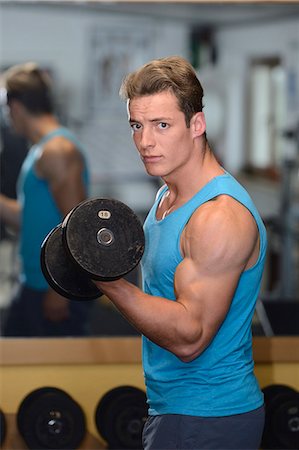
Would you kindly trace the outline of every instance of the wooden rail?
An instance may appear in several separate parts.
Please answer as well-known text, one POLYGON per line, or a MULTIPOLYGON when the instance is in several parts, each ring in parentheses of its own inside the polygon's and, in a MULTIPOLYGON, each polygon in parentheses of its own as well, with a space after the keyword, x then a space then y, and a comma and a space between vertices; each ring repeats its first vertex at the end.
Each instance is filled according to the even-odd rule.
MULTIPOLYGON (((20 338, 10 338, 0 339, 0 362, 2 366, 11 365, 76 364, 104 364, 141 363, 141 337, 108 337, 106 338, 28 338, 24 339, 20 338)), ((299 362, 299 337, 289 337, 257 337, 253 339, 253 352, 255 363, 287 362, 292 363, 299 362)))

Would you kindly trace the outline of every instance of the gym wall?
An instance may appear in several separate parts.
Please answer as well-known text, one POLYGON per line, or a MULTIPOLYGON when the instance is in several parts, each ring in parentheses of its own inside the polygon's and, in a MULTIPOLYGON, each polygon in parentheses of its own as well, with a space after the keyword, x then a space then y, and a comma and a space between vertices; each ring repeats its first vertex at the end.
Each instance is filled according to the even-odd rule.
MULTIPOLYGON (((73 397, 81 406, 86 416, 88 432, 102 445, 106 443, 97 431, 94 418, 96 406, 105 393, 118 386, 127 385, 133 386, 144 390, 143 374, 141 363, 141 341, 139 337, 123 337, 125 338, 63 339, 8 339, 0 341, 0 351, 2 356, 1 381, 1 410, 11 418, 4 449, 8 449, 8 442, 12 442, 13 437, 10 433, 17 433, 14 425, 15 415, 22 400, 27 394, 35 389, 46 386, 51 386, 63 389, 73 397)), ((299 391, 299 337, 255 337, 254 346, 255 371, 260 384, 261 388, 273 384, 285 384, 299 391)), ((14 450, 15 446, 9 449, 14 450)))

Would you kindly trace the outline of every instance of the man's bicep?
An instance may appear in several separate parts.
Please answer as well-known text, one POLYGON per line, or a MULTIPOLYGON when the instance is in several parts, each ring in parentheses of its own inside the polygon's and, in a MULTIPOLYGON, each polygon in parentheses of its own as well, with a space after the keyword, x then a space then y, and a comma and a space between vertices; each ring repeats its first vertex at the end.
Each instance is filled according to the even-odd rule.
POLYGON ((184 326, 188 326, 190 342, 193 342, 194 353, 198 355, 207 347, 217 332, 224 320, 229 310, 239 278, 240 271, 232 271, 224 273, 215 273, 205 274, 197 273, 196 267, 192 267, 192 262, 184 260, 178 268, 175 279, 175 286, 177 299, 185 308, 188 312, 188 323, 184 326))
POLYGON ((202 306, 201 308, 202 312, 203 328, 207 336, 211 335, 213 336, 221 325, 225 318, 229 310, 240 276, 240 272, 236 271, 232 272, 228 272, 224 274, 208 277, 209 276, 204 277, 198 285, 200 288, 202 306))
POLYGON ((53 179, 49 184, 53 197, 57 205, 61 212, 65 215, 74 207, 86 198, 86 191, 80 173, 69 173, 68 176, 57 179, 53 179))
POLYGON ((241 268, 237 268, 223 271, 217 270, 203 271, 191 260, 185 259, 180 265, 177 270, 175 278, 175 288, 178 302, 180 301, 204 324, 207 319, 215 319, 216 324, 223 318, 230 306, 241 272, 241 268))

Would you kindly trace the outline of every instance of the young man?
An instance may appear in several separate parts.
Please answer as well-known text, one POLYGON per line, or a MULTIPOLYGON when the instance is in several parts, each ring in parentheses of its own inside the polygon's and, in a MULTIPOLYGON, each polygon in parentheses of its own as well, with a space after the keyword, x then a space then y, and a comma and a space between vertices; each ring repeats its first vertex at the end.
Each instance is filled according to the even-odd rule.
POLYGON ((143 334, 143 362, 149 409, 149 418, 144 428, 143 439, 145 449, 258 449, 262 433, 264 420, 263 397, 253 372, 251 322, 261 282, 266 250, 266 235, 263 223, 248 194, 235 179, 220 166, 210 148, 206 136, 206 127, 202 104, 203 90, 191 65, 181 57, 170 57, 150 62, 125 78, 121 88, 121 96, 128 101, 129 120, 135 144, 148 174, 161 177, 165 183, 158 193, 154 204, 144 224, 146 247, 142 261, 143 291, 123 279, 111 282, 96 282, 101 291, 105 293, 122 313, 143 334))
POLYGON ((19 232, 21 268, 21 284, 19 292, 13 300, 7 314, 7 320, 2 333, 6 336, 81 335, 86 333, 86 324, 89 307, 86 303, 71 302, 60 296, 48 286, 40 267, 40 247, 45 237, 52 228, 56 226, 69 211, 87 196, 88 174, 86 163, 82 150, 78 141, 70 131, 62 127, 54 113, 50 80, 45 72, 32 62, 13 67, 3 74, 2 83, 7 95, 7 104, 13 126, 18 134, 22 135, 33 145, 23 163, 18 182, 18 194, 17 201, 0 194, 0 216, 2 221, 19 232))

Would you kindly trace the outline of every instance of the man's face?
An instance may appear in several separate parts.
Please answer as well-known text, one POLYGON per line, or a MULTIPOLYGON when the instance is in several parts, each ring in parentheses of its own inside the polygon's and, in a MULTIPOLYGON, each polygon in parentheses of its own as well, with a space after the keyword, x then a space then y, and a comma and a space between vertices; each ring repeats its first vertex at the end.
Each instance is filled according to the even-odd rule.
POLYGON ((174 94, 168 91, 152 95, 137 97, 131 100, 128 105, 129 120, 131 127, 134 141, 148 174, 166 179, 170 177, 180 169, 189 159, 190 153, 192 150, 192 136, 191 129, 186 126, 184 113, 179 109, 177 99, 174 94))

